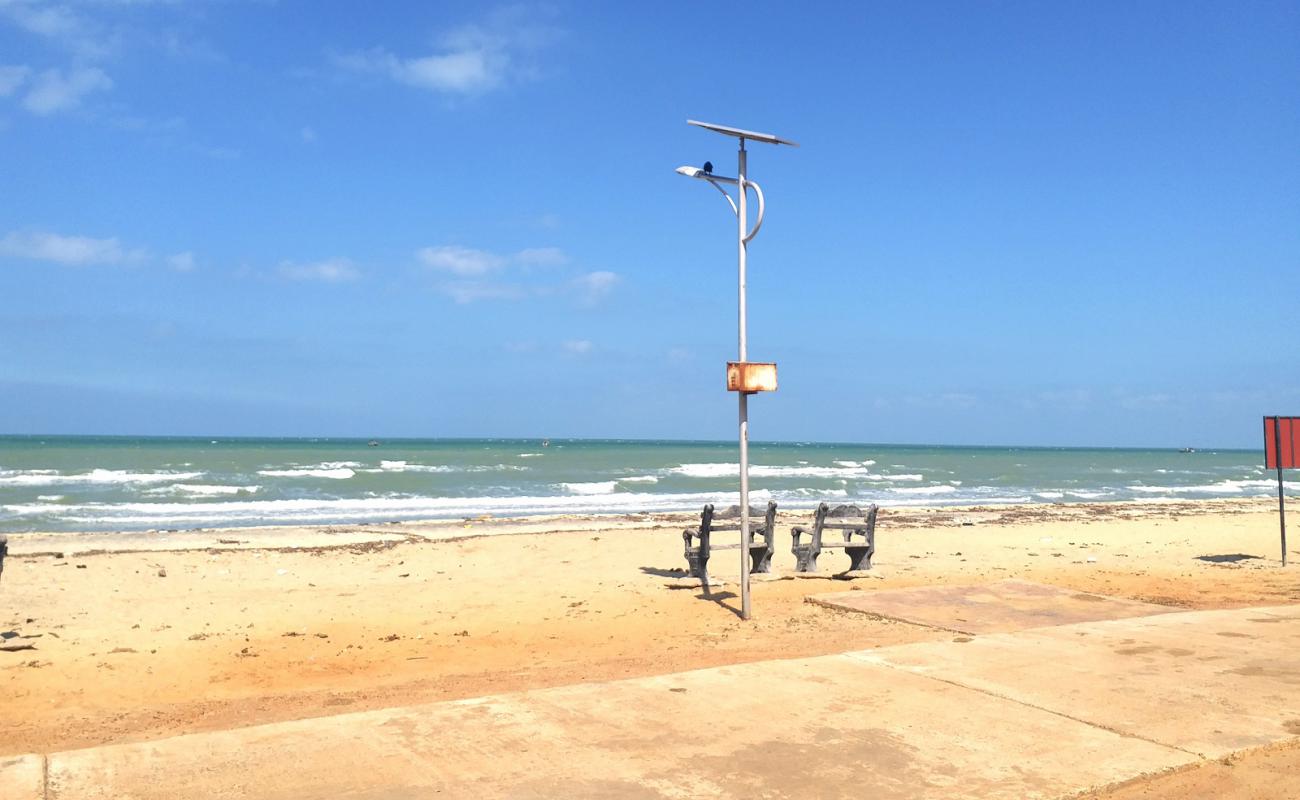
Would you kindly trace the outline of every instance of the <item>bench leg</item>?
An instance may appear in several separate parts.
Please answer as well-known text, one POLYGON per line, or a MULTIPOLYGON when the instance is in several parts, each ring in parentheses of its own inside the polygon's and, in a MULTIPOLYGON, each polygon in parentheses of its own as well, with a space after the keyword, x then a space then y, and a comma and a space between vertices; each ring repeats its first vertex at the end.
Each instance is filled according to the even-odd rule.
POLYGON ((845 550, 850 558, 850 564, 849 571, 868 570, 872 568, 871 559, 873 554, 874 548, 864 545, 862 546, 846 547, 845 550))
POLYGON ((796 557, 796 572, 805 573, 817 572, 817 559, 820 551, 815 551, 811 545, 801 545, 796 547, 792 551, 796 557))
POLYGON ((700 550, 696 548, 687 551, 685 555, 688 562, 689 573, 693 577, 707 579, 707 567, 708 557, 701 555, 700 550))
POLYGON ((751 573, 770 573, 773 554, 773 549, 764 544, 753 545, 750 547, 751 567, 751 573))

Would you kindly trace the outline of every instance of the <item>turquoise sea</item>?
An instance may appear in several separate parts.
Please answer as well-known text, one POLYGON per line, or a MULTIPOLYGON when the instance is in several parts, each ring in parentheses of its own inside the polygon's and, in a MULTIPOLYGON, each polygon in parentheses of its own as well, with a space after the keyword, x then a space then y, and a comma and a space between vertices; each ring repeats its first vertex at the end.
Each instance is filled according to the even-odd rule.
MULTIPOLYGON (((350 523, 492 515, 690 511, 707 502, 730 504, 737 500, 738 457, 735 442, 504 439, 448 440, 261 439, 0 436, 0 531, 136 530, 258 525, 350 523)), ((1275 496, 1276 484, 1257 451, 1225 450, 1185 453, 1174 450, 965 447, 806 443, 752 443, 751 487, 756 502, 774 499, 784 508, 810 508, 821 500, 878 502, 882 507, 1253 497, 1275 496)))

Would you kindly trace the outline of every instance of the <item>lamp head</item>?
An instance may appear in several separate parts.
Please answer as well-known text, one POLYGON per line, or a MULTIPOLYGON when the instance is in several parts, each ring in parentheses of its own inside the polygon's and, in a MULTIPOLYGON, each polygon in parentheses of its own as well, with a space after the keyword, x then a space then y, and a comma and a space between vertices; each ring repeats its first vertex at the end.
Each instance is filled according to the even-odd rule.
POLYGON ((697 178, 702 176, 703 172, 701 168, 690 166, 681 166, 674 171, 687 177, 697 178))

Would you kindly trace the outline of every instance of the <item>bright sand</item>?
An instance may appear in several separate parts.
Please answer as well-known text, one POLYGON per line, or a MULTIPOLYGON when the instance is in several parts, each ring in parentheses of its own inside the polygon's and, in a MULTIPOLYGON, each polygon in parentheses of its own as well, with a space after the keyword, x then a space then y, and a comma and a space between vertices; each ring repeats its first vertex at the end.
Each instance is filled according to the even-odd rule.
MULTIPOLYGON (((707 595, 698 588, 669 588, 683 566, 681 530, 692 516, 570 517, 320 528, 231 529, 166 535, 16 534, 0 583, 0 631, 16 631, 37 649, 0 653, 0 754, 44 752, 367 709, 776 658, 822 654, 952 636, 942 631, 805 604, 805 595, 828 591, 985 582, 1014 577, 1090 592, 1200 609, 1300 602, 1299 567, 1279 568, 1277 504, 1262 500, 1110 504, 882 510, 874 575, 849 582, 830 579, 848 560, 837 550, 822 555, 822 578, 754 581, 752 622, 737 619, 735 550, 715 554, 709 571, 728 584, 707 595)), ((1295 747, 1250 756, 1265 777, 1300 762, 1295 747)), ((787 579, 793 571, 788 529, 805 515, 780 518, 775 570, 787 579)), ((1225 777, 1206 769, 1172 780, 1201 780, 1218 792, 1245 773, 1225 777)), ((1183 783, 1162 794, 1113 794, 1117 797, 1177 796, 1193 785, 1183 783)))

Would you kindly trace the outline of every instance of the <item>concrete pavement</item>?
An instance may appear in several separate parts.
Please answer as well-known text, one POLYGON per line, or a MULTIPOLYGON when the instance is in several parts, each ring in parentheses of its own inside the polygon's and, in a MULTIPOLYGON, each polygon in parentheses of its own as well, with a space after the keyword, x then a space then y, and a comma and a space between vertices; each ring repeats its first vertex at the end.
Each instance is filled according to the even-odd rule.
POLYGON ((1085 622, 1145 616, 1174 612, 1178 608, 1082 592, 1020 580, 1004 580, 972 586, 924 586, 868 592, 852 591, 813 595, 807 598, 809 602, 843 610, 856 611, 970 635, 1007 632, 1085 622))
POLYGON ((0 759, 0 797, 147 798, 210 796, 241 798, 422 798, 431 796, 490 798, 697 798, 701 797, 1052 798, 1300 734, 1300 660, 1287 656, 1300 650, 1300 606, 1158 615, 893 647, 806 659, 763 662, 631 680, 572 686, 57 753, 33 760, 0 759))

